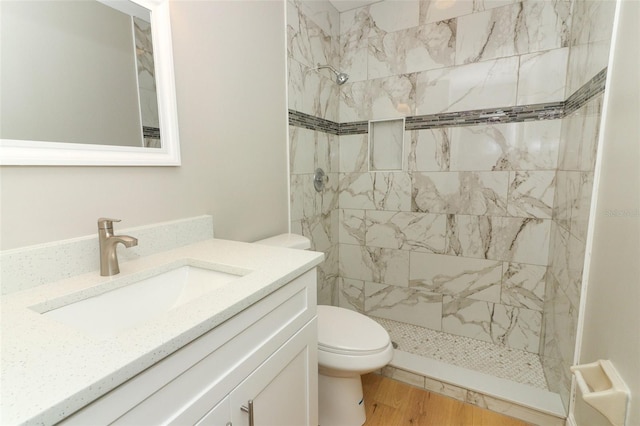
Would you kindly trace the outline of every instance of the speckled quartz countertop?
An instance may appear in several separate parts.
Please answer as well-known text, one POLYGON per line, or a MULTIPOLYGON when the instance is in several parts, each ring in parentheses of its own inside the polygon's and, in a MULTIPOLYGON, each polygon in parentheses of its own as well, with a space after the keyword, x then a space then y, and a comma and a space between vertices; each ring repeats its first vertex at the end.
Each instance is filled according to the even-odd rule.
POLYGON ((1 425, 24 424, 53 424, 111 390, 183 346, 320 263, 324 257, 321 253, 214 239, 120 264, 121 274, 111 277, 100 277, 97 271, 3 296, 1 307, 1 379, 0 421, 1 425), (197 264, 203 262, 226 272, 246 274, 229 284, 112 337, 103 337, 87 334, 37 313, 110 289, 114 289, 183 264, 197 264))

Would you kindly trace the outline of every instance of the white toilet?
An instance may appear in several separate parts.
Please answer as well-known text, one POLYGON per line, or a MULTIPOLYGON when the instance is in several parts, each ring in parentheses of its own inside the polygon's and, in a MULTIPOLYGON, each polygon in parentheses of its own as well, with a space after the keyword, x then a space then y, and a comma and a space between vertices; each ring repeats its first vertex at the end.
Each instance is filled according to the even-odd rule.
MULTIPOLYGON (((361 379, 361 375, 380 369, 391 361, 393 354, 393 347, 387 331, 380 325, 371 319, 357 312, 338 307, 319 305, 317 309, 318 325, 319 405, 319 426, 361 426, 366 420, 361 379)), ((305 237, 293 234, 283 234, 255 242, 260 244, 302 249, 310 249, 310 241, 305 237)))

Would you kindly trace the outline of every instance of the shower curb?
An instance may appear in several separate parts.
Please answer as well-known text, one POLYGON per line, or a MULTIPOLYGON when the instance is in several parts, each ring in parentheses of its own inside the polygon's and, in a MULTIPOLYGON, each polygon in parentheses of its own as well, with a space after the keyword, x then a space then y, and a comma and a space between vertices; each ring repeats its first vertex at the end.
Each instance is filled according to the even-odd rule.
POLYGON ((383 376, 483 408, 538 425, 551 426, 565 426, 566 416, 563 404, 558 394, 475 371, 416 355, 396 349, 391 363, 379 371, 383 376))

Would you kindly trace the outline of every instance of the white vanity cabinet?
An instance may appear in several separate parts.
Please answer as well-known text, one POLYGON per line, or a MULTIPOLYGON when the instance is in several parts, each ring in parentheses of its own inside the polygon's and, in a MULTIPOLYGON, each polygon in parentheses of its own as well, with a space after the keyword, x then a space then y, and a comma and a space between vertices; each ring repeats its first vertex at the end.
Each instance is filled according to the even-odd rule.
POLYGON ((151 425, 168 424, 232 426, 249 425, 249 400, 253 401, 253 423, 257 426, 288 426, 317 425, 317 342, 316 311, 316 270, 312 269, 226 321, 65 419, 62 424, 75 425, 100 424, 135 425, 151 425))
POLYGON ((315 333, 315 320, 308 324, 288 342, 252 373, 204 417, 196 424, 209 426, 228 425, 252 425, 295 426, 312 424, 310 417, 312 409, 309 398, 315 396, 315 392, 310 392, 309 387, 310 380, 306 380, 310 369, 310 360, 316 361, 316 356, 309 353, 317 349, 307 343, 309 337, 315 333))

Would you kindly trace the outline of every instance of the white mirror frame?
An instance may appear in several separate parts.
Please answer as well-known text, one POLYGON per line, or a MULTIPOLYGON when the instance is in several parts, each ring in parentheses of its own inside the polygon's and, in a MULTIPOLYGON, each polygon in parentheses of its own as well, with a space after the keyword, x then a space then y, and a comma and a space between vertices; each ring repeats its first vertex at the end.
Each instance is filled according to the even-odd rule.
POLYGON ((181 165, 172 47, 169 8, 169 0, 130 0, 151 11, 151 25, 154 54, 155 73, 157 90, 161 140, 161 148, 150 148, 34 141, 12 140, 0 139, 0 165, 60 165, 121 166, 177 166, 181 165))

